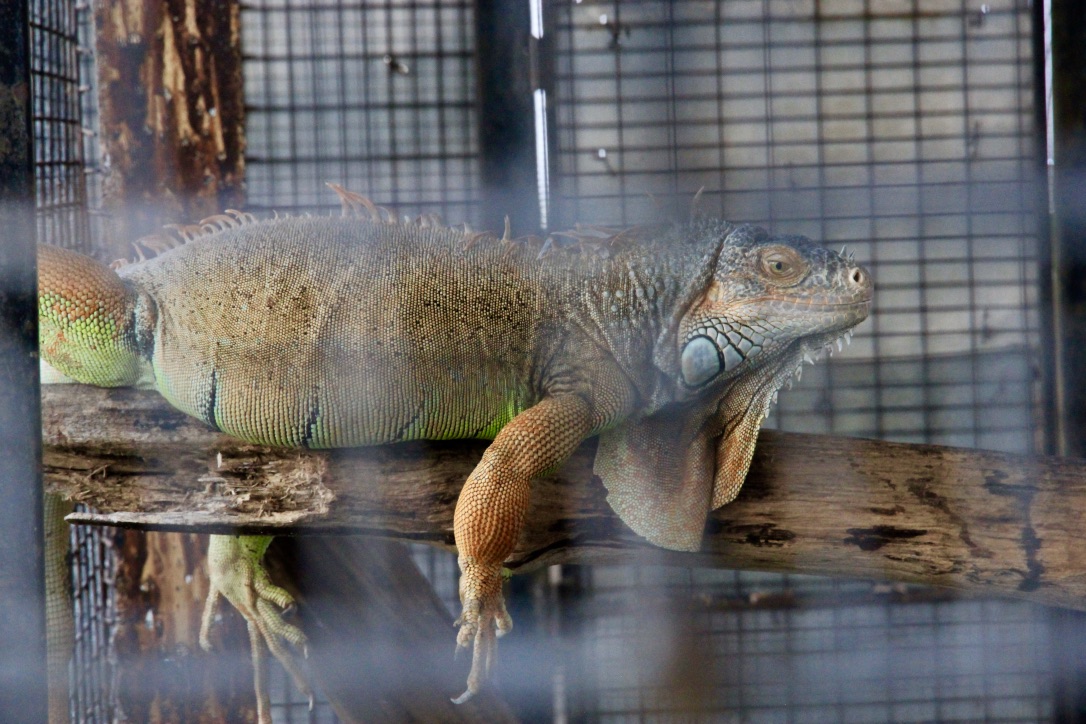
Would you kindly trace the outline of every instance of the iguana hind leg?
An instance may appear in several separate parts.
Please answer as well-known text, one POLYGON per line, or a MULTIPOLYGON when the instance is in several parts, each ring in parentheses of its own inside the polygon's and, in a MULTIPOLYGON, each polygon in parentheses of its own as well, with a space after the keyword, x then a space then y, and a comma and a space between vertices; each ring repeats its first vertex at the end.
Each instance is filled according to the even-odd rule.
POLYGON ((289 608, 295 602, 288 592, 272 583, 262 565, 262 558, 273 538, 268 536, 211 535, 209 539, 208 562, 210 588, 203 615, 199 637, 201 647, 210 652, 210 630, 220 596, 225 597, 238 611, 246 621, 250 638, 259 724, 271 724, 270 705, 266 681, 265 646, 276 658, 290 675, 295 685, 309 700, 310 709, 313 705, 313 695, 305 676, 284 641, 289 642, 306 654, 306 637, 299 628, 283 620, 279 610, 289 608))
POLYGON ((458 499, 454 519, 454 528, 461 572, 459 589, 463 611, 459 619, 458 649, 473 645, 472 664, 465 692, 454 702, 463 703, 480 690, 496 655, 496 638, 512 629, 512 622, 505 608, 501 590, 501 565, 514 549, 528 509, 530 480, 563 462, 594 427, 593 411, 586 400, 576 394, 545 399, 518 415, 500 431, 469 477, 458 499))

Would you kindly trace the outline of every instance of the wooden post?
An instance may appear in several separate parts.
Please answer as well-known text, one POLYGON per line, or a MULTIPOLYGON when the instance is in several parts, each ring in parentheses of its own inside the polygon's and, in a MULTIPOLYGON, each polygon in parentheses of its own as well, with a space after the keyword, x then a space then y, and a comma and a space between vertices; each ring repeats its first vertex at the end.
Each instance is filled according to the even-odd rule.
MULTIPOLYGON (((132 256, 127 243, 158 230, 164 223, 192 223, 230 207, 242 206, 244 131, 238 0, 122 0, 95 4, 102 153, 109 161, 103 200, 107 213, 105 259, 132 256)), ((193 651, 207 585, 204 543, 201 536, 124 531, 115 538, 119 559, 116 583, 117 625, 114 640, 117 657, 117 698, 123 714, 137 721, 242 721, 255 718, 250 672, 244 656, 209 660, 193 651)), ((222 634, 232 651, 248 651, 244 626, 237 621, 222 634)))
POLYGON ((490 688, 463 706, 453 705, 449 696, 462 690, 467 661, 454 665, 451 649, 455 630, 452 619, 424 576, 418 570, 404 546, 394 542, 356 537, 305 536, 277 538, 267 554, 269 571, 293 594, 299 606, 298 622, 309 635, 308 669, 342 722, 389 723, 428 721, 452 724, 513 722, 517 719, 490 688))
POLYGON ((131 256, 127 243, 156 231, 166 222, 187 224, 244 204, 244 101, 242 91, 239 0, 121 0, 95 5, 102 151, 110 158, 104 196, 112 256, 131 256))

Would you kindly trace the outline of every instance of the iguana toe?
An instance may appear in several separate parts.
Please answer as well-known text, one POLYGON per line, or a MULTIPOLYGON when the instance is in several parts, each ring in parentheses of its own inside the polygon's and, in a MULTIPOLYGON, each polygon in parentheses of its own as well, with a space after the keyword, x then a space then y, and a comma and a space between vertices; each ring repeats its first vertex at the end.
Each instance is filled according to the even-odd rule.
POLYGON ((250 638, 259 723, 271 722, 266 682, 265 650, 270 651, 291 677, 297 689, 308 698, 311 710, 313 705, 313 695, 304 673, 284 641, 298 648, 307 657, 307 638, 301 629, 283 620, 283 611, 294 606, 294 600, 288 592, 272 583, 262 565, 261 560, 272 538, 263 536, 212 535, 209 540, 208 561, 210 588, 204 611, 199 638, 201 647, 209 651, 211 647, 209 633, 220 596, 225 597, 238 611, 246 621, 250 638))
POLYGON ((460 696, 451 700, 460 705, 472 698, 488 679, 497 654, 497 639, 512 630, 512 620, 506 609, 501 590, 500 566, 482 572, 477 566, 462 566, 463 572, 460 585, 463 609, 461 615, 455 622, 460 628, 457 636, 457 652, 472 646, 472 664, 467 680, 467 688, 460 696))

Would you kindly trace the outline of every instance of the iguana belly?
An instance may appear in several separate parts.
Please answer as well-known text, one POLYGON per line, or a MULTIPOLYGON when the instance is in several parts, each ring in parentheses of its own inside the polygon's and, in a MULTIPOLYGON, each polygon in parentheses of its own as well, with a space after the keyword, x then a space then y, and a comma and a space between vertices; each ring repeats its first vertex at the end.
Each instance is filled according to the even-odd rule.
POLYGON ((390 375, 387 370, 360 365, 350 379, 331 379, 320 366, 309 368, 286 356, 280 365, 269 369, 235 364, 209 365, 210 373, 202 377, 198 387, 178 386, 170 376, 156 371, 162 393, 176 406, 231 435, 257 443, 310 448, 349 447, 421 439, 493 438, 514 416, 534 402, 533 396, 511 375, 481 375, 478 370, 446 368, 438 372, 390 375))

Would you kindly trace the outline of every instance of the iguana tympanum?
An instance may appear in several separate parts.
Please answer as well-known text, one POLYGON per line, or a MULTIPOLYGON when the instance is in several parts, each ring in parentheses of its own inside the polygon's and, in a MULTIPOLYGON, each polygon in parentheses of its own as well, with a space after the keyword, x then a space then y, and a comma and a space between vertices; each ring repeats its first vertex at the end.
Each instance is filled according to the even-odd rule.
MULTIPOLYGON (((865 269, 801 236, 772 236, 759 228, 710 219, 618 231, 587 226, 546 240, 499 237, 444 226, 436 217, 402 219, 335 185, 344 205, 343 217, 258 219, 235 211, 180 230, 188 243, 115 271, 81 255, 48 246, 39 248, 41 354, 46 361, 79 382, 108 386, 133 384, 144 374, 171 404, 228 434, 263 444, 317 448, 375 445, 417 439, 485 438, 493 440, 463 487, 455 509, 454 528, 461 572, 458 646, 475 648, 464 701, 481 686, 495 652, 495 637, 512 628, 501 594, 502 563, 514 548, 528 508, 531 480, 558 466, 587 436, 600 436, 594 467, 617 514, 638 534, 668 549, 697 550, 708 512, 734 499, 747 473, 759 428, 779 388, 811 357, 839 340, 867 316, 873 290, 865 269)), ((216 538, 211 553, 216 590, 235 603, 276 654, 289 660, 279 636, 301 643, 305 637, 279 619, 274 607, 290 599, 267 582, 259 563, 268 539, 216 538)))

